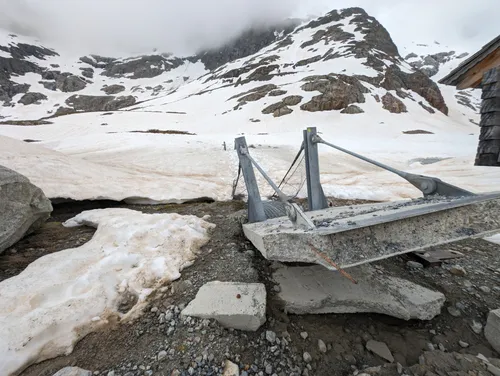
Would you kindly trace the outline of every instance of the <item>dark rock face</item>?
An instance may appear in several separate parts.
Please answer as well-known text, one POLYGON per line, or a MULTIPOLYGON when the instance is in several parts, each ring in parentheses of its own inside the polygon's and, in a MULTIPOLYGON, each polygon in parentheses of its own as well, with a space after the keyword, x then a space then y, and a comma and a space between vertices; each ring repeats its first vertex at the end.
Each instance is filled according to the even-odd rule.
POLYGON ((287 93, 287 91, 278 89, 279 90, 276 90, 270 91, 268 95, 271 96, 279 96, 283 95, 287 93))
POLYGON ((58 90, 65 92, 72 92, 79 91, 85 88, 86 84, 83 80, 76 76, 72 75, 67 76, 61 75, 57 78, 56 82, 56 86, 58 90))
POLYGON ((208 70, 213 70, 231 61, 251 55, 279 40, 291 33, 300 22, 299 20, 287 20, 289 21, 279 26, 257 30, 252 29, 245 32, 238 38, 228 43, 223 47, 198 53, 194 58, 201 61, 208 70))
POLYGON ((349 105, 349 106, 345 108, 345 109, 340 112, 343 114, 355 114, 364 113, 364 112, 359 106, 353 105, 349 105))
POLYGON ((23 95, 17 103, 21 103, 25 105, 35 104, 39 104, 43 100, 48 100, 47 96, 41 93, 37 93, 35 92, 31 93, 31 92, 23 95))
POLYGON ((307 111, 323 111, 340 110, 345 108, 352 103, 365 103, 365 98, 363 94, 370 92, 354 77, 331 74, 327 76, 314 76, 303 79, 307 81, 301 88, 305 91, 318 91, 322 94, 312 98, 311 101, 301 105, 301 109, 307 111))
POLYGON ((45 89, 52 90, 50 91, 55 91, 57 90, 57 86, 55 82, 39 81, 39 83, 43 85, 45 89))
POLYGON ((400 113, 407 112, 407 109, 405 105, 402 101, 391 94, 391 93, 387 92, 381 99, 382 99, 383 108, 387 110, 392 113, 400 113))
POLYGON ((84 63, 88 64, 95 68, 106 68, 108 65, 116 60, 115 58, 105 57, 104 57, 97 55, 91 55, 87 56, 80 57, 80 61, 84 63))
POLYGON ((237 98, 239 102, 254 101, 262 98, 267 95, 270 91, 277 89, 277 86, 273 84, 269 84, 267 85, 263 85, 244 92, 236 95, 230 98, 229 99, 229 100, 237 98))
POLYGON ((105 92, 106 94, 111 95, 119 93, 125 90, 125 86, 116 84, 112 85, 111 85, 103 87, 101 90, 105 92))
POLYGON ((425 98, 432 106, 446 115, 448 114, 448 108, 437 84, 424 74, 419 71, 410 74, 401 71, 399 67, 394 65, 386 69, 385 78, 381 85, 387 90, 408 89, 413 91, 425 98))
POLYGON ((185 60, 177 58, 168 58, 162 55, 151 55, 122 61, 114 61, 107 64, 102 75, 113 77, 120 77, 125 75, 129 78, 135 79, 142 78, 151 78, 176 68, 184 64, 185 60))
POLYGON ((436 113, 434 112, 436 111, 432 108, 426 105, 421 101, 419 101, 418 104, 424 109, 428 112, 432 114, 436 113))
POLYGON ((299 104, 302 101, 303 97, 298 95, 290 95, 292 96, 288 96, 282 99, 282 103, 283 103, 288 106, 291 106, 299 104))
POLYGON ((292 95, 282 99, 281 101, 270 105, 263 109, 262 112, 264 114, 270 114, 272 113, 274 117, 284 116, 293 112, 294 111, 287 106, 293 106, 298 104, 302 101, 303 97, 298 95, 292 95))
POLYGON ((122 96, 118 97, 110 96, 100 96, 78 95, 73 95, 67 99, 65 103, 76 111, 82 111, 86 112, 95 111, 112 111, 117 110, 121 108, 127 107, 135 104, 136 102, 135 98, 131 96, 122 96))
POLYGON ((94 74, 94 70, 91 68, 80 68, 80 69, 82 72, 82 76, 87 77, 85 78, 90 78, 92 79, 94 74))
POLYGON ((455 51, 451 51, 447 52, 440 52, 440 53, 418 56, 417 54, 413 53, 408 54, 405 58, 407 60, 413 60, 409 62, 413 68, 418 69, 428 76, 428 77, 432 77, 438 73, 441 66, 443 64, 456 59, 461 59, 469 55, 468 53, 464 53, 457 55, 455 51))

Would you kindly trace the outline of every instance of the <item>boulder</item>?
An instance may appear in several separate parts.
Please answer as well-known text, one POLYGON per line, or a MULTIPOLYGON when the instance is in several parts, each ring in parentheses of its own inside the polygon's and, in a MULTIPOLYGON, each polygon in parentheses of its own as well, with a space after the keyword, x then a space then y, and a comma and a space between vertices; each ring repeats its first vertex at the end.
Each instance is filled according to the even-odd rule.
POLYGON ((111 85, 107 86, 106 86, 101 89, 103 91, 108 95, 113 95, 121 92, 125 90, 125 86, 116 84, 111 85))
POLYGON ((18 173, 0 165, 0 253, 17 242, 24 236, 34 231, 38 228, 49 218, 52 211, 52 206, 50 201, 44 194, 41 189, 32 184, 29 179, 18 173))
POLYGON ((240 330, 255 331, 266 321, 266 290, 264 285, 260 283, 252 283, 224 282, 214 281, 205 284, 201 287, 196 296, 181 313, 181 315, 197 317, 207 319, 215 319, 223 326, 240 330))
POLYGON ((404 103, 393 95, 391 93, 387 92, 382 98, 382 100, 383 108, 387 110, 392 113, 400 113, 407 112, 407 109, 404 103))
POLYGON ((485 336, 491 345, 496 351, 500 353, 500 308, 495 310, 490 311, 488 316, 487 323, 484 330, 485 336))
POLYGON ((343 114, 355 114, 364 113, 364 112, 359 106, 353 105, 349 105, 349 106, 345 108, 345 109, 340 112, 343 114))
POLYGON ((35 104, 40 104, 40 101, 45 100, 47 100, 47 96, 41 93, 31 92, 23 95, 18 102, 19 103, 26 105, 35 104))
POLYGON ((82 369, 77 367, 65 367, 57 372, 52 376, 92 376, 92 372, 87 370, 82 369))
POLYGON ((281 107, 275 111, 273 112, 273 116, 276 117, 284 116, 285 115, 289 114, 293 112, 293 110, 289 108, 289 107, 285 105, 286 106, 281 107))
POLYGON ((290 95, 292 96, 288 96, 282 99, 282 103, 287 106, 291 106, 299 104, 302 101, 303 97, 299 95, 290 95))
POLYGON ((267 95, 272 96, 279 96, 283 95, 287 93, 287 92, 288 91, 279 89, 277 90, 273 90, 267 95))
POLYGON ((112 111, 116 110, 136 104, 136 99, 132 96, 121 96, 117 97, 111 96, 100 96, 78 95, 73 95, 67 99, 65 103, 76 111, 90 112, 93 111, 112 111))
POLYGON ((57 87, 56 82, 46 81, 39 81, 39 83, 43 85, 45 89, 53 91, 56 91, 57 89, 57 87))
POLYGON ((74 92, 82 90, 86 87, 86 83, 83 80, 78 77, 73 75, 65 76, 62 75, 57 78, 56 82, 56 86, 58 90, 65 92, 74 92))

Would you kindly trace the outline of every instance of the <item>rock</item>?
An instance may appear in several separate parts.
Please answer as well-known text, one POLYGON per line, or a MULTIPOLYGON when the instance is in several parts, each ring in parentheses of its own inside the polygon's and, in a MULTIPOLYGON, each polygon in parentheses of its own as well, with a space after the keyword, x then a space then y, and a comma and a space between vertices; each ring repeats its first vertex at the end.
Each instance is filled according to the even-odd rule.
POLYGON ((399 99, 394 96, 389 92, 388 92, 380 99, 382 100, 383 108, 387 110, 392 113, 400 113, 407 112, 407 110, 405 104, 399 99))
POLYGON ((306 363, 310 363, 312 361, 312 357, 311 356, 308 352, 304 352, 303 355, 303 359, 306 363))
POLYGON ((44 87, 44 88, 48 90, 55 91, 57 90, 57 86, 55 82, 40 81, 39 83, 41 83, 44 87))
POLYGON ((125 90, 125 86, 116 84, 111 85, 107 86, 106 86, 101 89, 103 91, 108 95, 113 95, 121 92, 125 90))
POLYGON ((345 108, 345 109, 340 112, 343 114, 355 114, 364 113, 364 112, 359 106, 353 105, 349 105, 349 106, 345 108))
POLYGON ((267 342, 274 343, 276 340, 276 333, 272 331, 268 330, 267 330, 265 334, 267 342))
POLYGON ((450 273, 457 276, 463 276, 467 275, 467 273, 465 269, 461 266, 457 265, 453 265, 449 270, 450 273))
POLYGON ((368 350, 382 358, 390 362, 394 362, 394 358, 391 352, 385 343, 372 340, 369 340, 366 345, 367 350, 368 350))
POLYGON ((6 249, 14 244, 24 236, 36 230, 49 218, 52 211, 52 206, 50 201, 44 194, 42 190, 31 183, 29 179, 18 173, 0 165, 0 254, 6 249))
POLYGON ((325 353, 327 352, 327 348, 324 342, 320 338, 318 341, 318 345, 320 352, 325 353))
POLYGON ((470 346, 469 345, 468 343, 461 340, 459 340, 458 344, 459 342, 459 344, 462 348, 466 348, 470 346))
POLYGON ((270 91, 268 95, 271 96, 280 96, 286 94, 287 92, 286 90, 282 90, 278 89, 279 90, 274 90, 270 91))
POLYGON ((76 367, 65 367, 54 374, 53 376, 91 376, 93 372, 86 370, 76 367))
POLYGON ((471 329, 477 334, 480 334, 482 332, 483 326, 482 324, 474 320, 473 320, 471 325, 471 329))
POLYGON ((484 330, 486 339, 488 340, 491 345, 496 351, 500 353, 500 309, 496 309, 489 312, 487 322, 484 330))
POLYGON ((384 314, 407 320, 414 319, 429 320, 439 314, 445 301, 444 295, 408 281, 385 274, 377 273, 374 268, 365 265, 349 268, 349 272, 359 284, 354 284, 346 278, 323 267, 319 266, 280 267, 274 272, 273 279, 281 286, 281 292, 277 295, 284 303, 285 310, 290 313, 299 314, 345 313, 368 312, 384 314))
POLYGON ((273 371, 272 365, 271 364, 267 364, 265 367, 265 373, 269 375, 271 375, 273 371))
POLYGON ((278 117, 282 116, 287 115, 293 112, 293 110, 286 106, 283 106, 274 111, 273 114, 274 117, 278 117))
POLYGON ((454 317, 458 317, 462 315, 461 314, 460 310, 452 306, 448 306, 447 309, 448 313, 454 317))
POLYGON ((180 314, 184 316, 192 316, 202 318, 215 319, 224 326, 231 328, 242 330, 256 331, 266 320, 266 293, 265 286, 260 283, 251 283, 225 282, 213 281, 202 286, 198 292, 195 298, 180 314))
POLYGON ((282 103, 287 106, 291 106, 299 104, 302 101, 303 97, 299 95, 290 95, 292 96, 288 96, 282 99, 282 103))
POLYGON ((401 374, 403 371, 403 367, 398 361, 397 366, 397 370, 398 374, 401 374))
POLYGON ((157 354, 157 360, 160 361, 161 361, 167 357, 167 352, 163 350, 161 351, 157 354))
POLYGON ((58 90, 65 92, 73 92, 82 90, 86 87, 86 83, 81 79, 77 76, 73 75, 65 76, 61 75, 57 78, 56 82, 56 86, 58 90))
POLYGON ((422 264, 418 262, 412 261, 408 261, 406 264, 408 268, 413 269, 422 269, 424 268, 423 264, 422 264))
POLYGON ((300 335, 304 340, 308 338, 308 333, 304 331, 305 332, 301 332, 300 335))
POLYGON ((30 92, 23 95, 18 102, 19 103, 26 105, 35 104, 40 104, 40 101, 48 99, 46 95, 39 93, 34 92, 30 92))
POLYGON ((223 376, 239 376, 239 366, 229 360, 226 360, 223 372, 223 376))
POLYGON ((418 104, 424 109, 428 112, 432 114, 436 113, 434 112, 436 111, 432 108, 426 105, 421 101, 419 101, 418 104))
POLYGON ((80 69, 82 72, 82 76, 92 79, 94 74, 94 70, 92 68, 88 67, 89 68, 80 68, 80 69))
POLYGON ((491 289, 487 286, 480 286, 479 288, 482 292, 486 293, 490 293, 491 291, 491 289))
POLYGON ((73 95, 66 100, 66 104, 74 109, 74 110, 79 111, 87 112, 94 111, 112 111, 127 107, 135 104, 136 100, 133 96, 121 96, 117 97, 111 96, 100 96, 78 95, 73 95))

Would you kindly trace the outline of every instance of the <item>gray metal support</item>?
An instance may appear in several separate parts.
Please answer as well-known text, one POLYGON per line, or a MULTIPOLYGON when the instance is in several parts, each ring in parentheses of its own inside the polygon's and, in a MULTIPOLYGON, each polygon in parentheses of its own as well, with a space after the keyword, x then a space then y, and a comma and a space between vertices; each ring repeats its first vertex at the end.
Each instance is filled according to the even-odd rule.
POLYGON ((306 168, 307 185, 308 205, 310 211, 324 209, 328 207, 328 204, 323 191, 320 181, 319 163, 318 148, 317 143, 313 142, 313 138, 317 135, 316 127, 310 127, 303 131, 306 168))
POLYGON ((258 186, 254 172, 251 160, 249 159, 247 154, 242 153, 242 149, 248 151, 245 137, 240 137, 235 139, 235 146, 242 170, 248 194, 248 219, 249 223, 266 221, 266 217, 258 186))

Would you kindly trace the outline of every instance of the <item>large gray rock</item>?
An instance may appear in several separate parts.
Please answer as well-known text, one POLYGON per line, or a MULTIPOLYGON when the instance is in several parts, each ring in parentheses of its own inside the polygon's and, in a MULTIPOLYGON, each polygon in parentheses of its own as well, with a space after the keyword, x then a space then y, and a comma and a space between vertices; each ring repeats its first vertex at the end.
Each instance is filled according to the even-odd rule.
POLYGON ((17 242, 25 235, 35 230, 43 224, 49 217, 52 211, 52 207, 51 203, 44 194, 41 189, 32 184, 26 177, 14 171, 0 165, 0 253, 17 242))
POLYGON ((222 282, 216 281, 212 281, 202 286, 198 292, 195 298, 181 313, 184 316, 190 316, 202 318, 215 319, 223 326, 240 330, 255 331, 266 321, 266 292, 264 284, 256 283, 222 282))
POLYGON ((495 310, 490 311, 488 316, 487 323, 484 330, 485 336, 495 350, 500 353, 500 308, 495 310))
POLYGON ((62 75, 57 78, 56 85, 57 89, 64 92, 74 92, 82 90, 86 87, 86 83, 81 79, 78 77, 73 75, 65 76, 62 75))
POLYGON ((47 96, 41 93, 31 92, 30 92, 23 95, 18 102, 19 103, 26 105, 35 104, 40 104, 40 101, 45 100, 47 100, 47 96))
POLYGON ((86 370, 76 367, 65 367, 57 372, 52 376, 91 376, 93 372, 86 370))
POLYGON ((112 96, 100 96, 78 95, 74 95, 70 97, 64 102, 69 106, 71 106, 74 110, 79 111, 87 112, 94 111, 112 111, 116 110, 136 104, 136 99, 132 96, 120 96, 116 97, 112 96))
POLYGON ((288 267, 279 268, 273 275, 274 280, 280 285, 281 291, 277 296, 285 302, 285 310, 290 313, 301 314, 347 313, 367 312, 383 314, 406 320, 414 319, 429 320, 439 314, 445 301, 444 295, 403 279, 377 273, 372 267, 365 265, 348 268, 348 273, 357 281, 356 285, 339 273, 329 270, 322 266, 288 267))
POLYGON ((125 90, 125 86, 116 84, 111 85, 107 86, 106 86, 101 89, 103 91, 108 95, 113 95, 121 92, 125 90))

